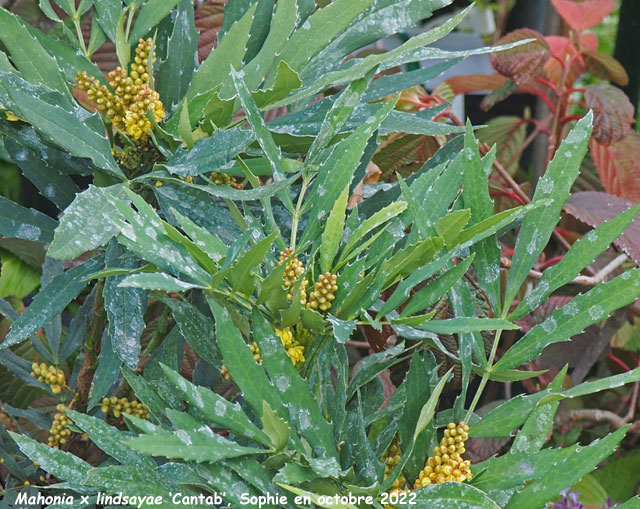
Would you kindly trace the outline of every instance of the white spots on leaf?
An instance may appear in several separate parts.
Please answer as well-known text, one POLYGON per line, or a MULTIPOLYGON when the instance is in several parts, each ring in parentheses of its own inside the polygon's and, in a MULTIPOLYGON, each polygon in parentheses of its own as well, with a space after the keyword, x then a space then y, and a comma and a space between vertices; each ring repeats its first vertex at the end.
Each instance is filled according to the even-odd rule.
POLYGON ((598 305, 595 305, 590 307, 588 311, 589 317, 593 320, 599 320, 603 319, 606 315, 605 311, 602 307, 598 305))
POLYGON ((178 430, 177 432, 176 430, 176 435, 180 440, 182 442, 186 445, 193 445, 190 437, 186 431, 184 430, 178 430))
POLYGON ((500 269, 499 265, 495 264, 490 264, 492 265, 487 266, 487 269, 484 275, 485 281, 487 283, 491 283, 497 280, 500 276, 500 269))
POLYGON ((531 240, 526 249, 527 253, 530 255, 534 254, 540 247, 539 245, 541 242, 541 238, 539 233, 536 229, 531 240))
POLYGON ((226 405, 221 400, 217 400, 215 404, 214 405, 214 413, 219 417, 223 417, 226 413, 226 405))
POLYGON ((308 409, 301 409, 298 414, 300 430, 303 431, 307 430, 311 428, 311 415, 308 409))
POLYGON ((551 333, 557 328, 557 324, 556 320, 552 317, 548 317, 541 325, 542 329, 547 333, 551 333))
POLYGON ((291 387, 291 382, 288 377, 287 377, 283 375, 280 375, 275 378, 275 384, 279 391, 284 392, 291 387))
POLYGON ((17 236, 20 238, 33 241, 37 241, 40 238, 41 232, 40 228, 34 225, 21 224, 17 231, 17 236))
POLYGON ((579 311, 578 305, 573 301, 571 301, 562 308, 564 314, 568 316, 575 316, 579 311))
POLYGON ((551 178, 543 177, 539 182, 538 187, 543 194, 549 194, 552 192, 554 184, 553 180, 551 178))

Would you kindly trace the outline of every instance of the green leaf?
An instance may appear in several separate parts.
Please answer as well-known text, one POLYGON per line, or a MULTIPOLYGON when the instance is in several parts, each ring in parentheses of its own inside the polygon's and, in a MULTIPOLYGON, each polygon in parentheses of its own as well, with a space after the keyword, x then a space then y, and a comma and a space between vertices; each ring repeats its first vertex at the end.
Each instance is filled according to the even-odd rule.
POLYGON ((48 251, 50 257, 63 260, 76 258, 85 252, 100 247, 105 244, 119 232, 124 223, 124 216, 104 197, 108 194, 128 201, 121 184, 108 187, 95 187, 90 184, 88 189, 78 194, 72 203, 66 210, 55 232, 54 238, 48 251))
POLYGON ((216 236, 205 229, 199 226, 190 219, 182 215, 176 210, 172 208, 171 211, 178 221, 182 229, 191 239, 195 244, 205 251, 210 258, 215 262, 219 262, 227 253, 227 246, 216 236))
POLYGON ((544 321, 533 328, 504 354, 493 368, 498 371, 516 367, 537 357, 542 350, 550 344, 569 340, 573 336, 580 333, 589 326, 605 319, 613 311, 632 303, 640 294, 640 268, 628 271, 608 282, 602 283, 593 288, 587 293, 578 295, 570 302, 561 308, 557 309, 544 321))
POLYGON ((320 251, 320 270, 324 273, 331 271, 333 261, 337 253, 344 228, 346 207, 347 205, 349 188, 346 186, 336 201, 329 215, 322 235, 322 239, 320 251))
POLYGON ((13 65, 19 70, 24 79, 32 83, 40 83, 63 94, 67 103, 71 101, 70 89, 56 61, 29 32, 22 20, 0 6, 0 23, 3 28, 0 34, 0 39, 10 54, 13 65))
POLYGON ((215 320, 217 341, 224 360, 224 364, 227 368, 233 380, 242 391, 247 402, 251 406, 258 417, 262 416, 263 401, 267 402, 282 417, 288 419, 288 415, 275 388, 268 379, 263 368, 256 363, 250 349, 233 323, 227 311, 211 298, 207 298, 208 302, 215 320))
POLYGON ((285 44, 295 27, 298 16, 298 8, 295 0, 284 0, 277 3, 269 32, 257 55, 245 66, 246 78, 247 87, 251 90, 256 90, 262 81, 266 74, 270 71, 275 58, 285 44))
POLYGON ((108 455, 125 465, 132 465, 134 464, 142 469, 155 469, 155 463, 148 457, 135 452, 124 443, 125 434, 102 420, 67 408, 66 412, 72 420, 75 425, 88 434, 92 442, 108 455))
POLYGON ((87 284, 83 279, 103 266, 104 256, 97 256, 65 272, 56 276, 45 286, 41 289, 27 308, 13 324, 5 339, 0 345, 0 349, 7 348, 22 341, 33 334, 65 309, 70 302, 77 297, 87 284))
POLYGON ((509 316, 509 320, 515 320, 530 312, 547 299, 552 292, 570 282, 583 268, 592 263, 599 254, 606 250, 611 243, 620 236, 627 226, 629 226, 640 211, 640 205, 629 209, 612 219, 604 222, 574 243, 561 261, 544 271, 542 276, 532 291, 526 296, 509 316))
POLYGON ((258 108, 262 108, 270 104, 275 101, 283 99, 291 92, 299 88, 302 84, 299 75, 284 61, 280 61, 274 83, 271 88, 257 91, 252 94, 255 103, 258 108))
MULTIPOLYGON (((518 433, 514 441, 510 450, 510 455, 519 452, 533 453, 542 449, 547 440, 554 423, 554 418, 560 402, 555 402, 547 405, 537 407, 526 420, 522 428, 518 433)), ((553 391, 560 391, 566 376, 568 366, 564 366, 549 385, 549 389, 553 391)))
POLYGON ((4 139, 4 145, 8 152, 13 155, 12 160, 20 169, 22 173, 38 190, 42 195, 56 205, 60 210, 64 210, 73 200, 75 196, 81 191, 68 174, 67 176, 55 168, 48 165, 46 161, 41 160, 34 151, 29 150, 11 138, 8 137, 4 139))
POLYGON ((232 161, 235 156, 244 151, 255 138, 253 133, 247 130, 234 128, 227 130, 218 130, 212 136, 198 140, 192 149, 188 150, 179 148, 171 159, 161 165, 172 174, 183 176, 194 176, 209 172, 217 171, 223 166, 232 161))
POLYGON ((382 307, 378 312, 376 319, 379 320, 393 310, 397 308, 405 302, 410 296, 412 291, 416 286, 429 278, 443 267, 450 259, 450 254, 449 253, 440 257, 424 266, 417 269, 405 279, 399 282, 395 290, 385 301, 382 307))
POLYGON ((32 85, 13 74, 0 72, 0 86, 16 107, 14 113, 24 119, 43 135, 57 145, 65 149, 70 155, 90 158, 97 166, 118 179, 123 179, 124 175, 113 158, 108 140, 104 134, 104 126, 98 114, 90 114, 79 106, 74 105, 65 107, 60 95, 42 86, 32 85))
POLYGON ((418 327, 419 329, 439 334, 444 334, 467 333, 488 330, 494 330, 498 329, 507 330, 518 330, 520 326, 504 320, 498 319, 467 317, 459 317, 445 320, 432 320, 418 327))
MULTIPOLYGON (((326 72, 312 83, 298 92, 291 95, 284 100, 271 105, 272 108, 288 105, 306 97, 314 95, 328 87, 343 84, 360 78, 376 66, 391 67, 400 63, 404 63, 403 56, 411 55, 415 50, 432 43, 441 38, 452 30, 466 16, 467 10, 463 11, 441 24, 435 28, 410 39, 399 47, 384 53, 371 55, 356 60, 355 64, 351 65, 346 68, 330 72, 326 72)), ((297 69, 295 64, 291 59, 283 56, 284 60, 288 62, 293 68, 297 69)), ((450 52, 451 57, 465 56, 454 52, 450 52)), ((347 2, 331 3, 341 6, 347 2)), ((299 30, 300 38, 305 35, 303 31, 299 30)), ((450 56, 443 52, 438 57, 450 56)), ((406 61, 416 61, 421 59, 410 59, 406 61)), ((299 45, 304 46, 304 41, 299 45)))
POLYGON ((195 189, 203 191, 210 195, 236 201, 246 201, 259 200, 273 196, 290 186, 300 175, 297 175, 253 189, 243 190, 236 189, 229 186, 215 185, 201 185, 191 184, 175 178, 167 177, 162 174, 147 174, 142 177, 146 180, 158 180, 180 185, 191 192, 195 189))
MULTIPOLYGON (((494 205, 489 193, 489 181, 484 170, 484 163, 481 158, 477 141, 474 137, 471 125, 468 121, 465 137, 463 191, 462 195, 465 206, 471 210, 471 225, 476 224, 493 216, 494 212, 494 205)), ((479 285, 486 295, 495 314, 499 315, 501 310, 500 277, 500 249, 497 245, 497 236, 491 236, 474 245, 472 251, 475 255, 473 267, 476 274, 479 285)))
POLYGON ((415 312, 424 310, 436 302, 450 290, 465 274, 474 259, 473 254, 457 265, 450 269, 418 291, 407 304, 400 314, 401 318, 415 313, 415 312))
POLYGON ((198 95, 214 89, 226 79, 233 68, 237 69, 241 67, 250 33, 250 29, 252 24, 257 4, 254 4, 242 17, 239 21, 235 23, 225 35, 216 49, 212 51, 194 74, 186 96, 190 101, 198 95))
POLYGON ((10 436, 18 445, 21 451, 34 462, 38 463, 39 467, 57 478, 78 484, 83 484, 86 478, 88 471, 92 468, 90 464, 71 454, 57 449, 53 449, 36 441, 25 435, 9 431, 10 436))
MULTIPOLYGON (((304 437, 314 450, 316 455, 328 458, 336 457, 336 449, 332 429, 322 414, 315 398, 311 392, 308 384, 297 372, 286 352, 280 338, 274 331, 258 309, 254 308, 252 315, 254 334, 262 355, 262 362, 270 378, 281 395, 283 400, 287 401, 289 422, 304 437)), ((287 418, 287 414, 278 413, 281 418, 287 418)))
POLYGON ((170 14, 174 7, 178 4, 180 0, 147 0, 143 5, 138 15, 132 32, 129 38, 129 45, 137 44, 138 40, 143 37, 164 18, 170 14))
POLYGON ((31 241, 42 242, 51 242, 57 223, 55 220, 36 210, 23 207, 17 204, 12 201, 0 196, 0 235, 12 238, 19 238, 31 241))
POLYGON ((473 509, 499 509, 499 507, 487 494, 477 488, 466 484, 458 483, 446 483, 442 484, 433 484, 413 492, 416 496, 414 500, 411 496, 406 500, 411 500, 411 503, 403 503, 393 504, 400 509, 408 509, 415 506, 420 507, 460 509, 466 508, 473 509))
POLYGON ((376 377, 381 372, 402 360, 399 356, 404 350, 404 344, 401 343, 381 352, 374 353, 367 356, 359 363, 357 370, 349 383, 347 391, 346 400, 350 400, 356 393, 358 389, 376 377))
POLYGON ((170 309, 181 333, 200 358, 217 368, 221 368, 221 355, 215 340, 214 325, 210 317, 204 315, 196 307, 189 303, 180 299, 166 298, 161 298, 161 301, 167 305, 170 309))
POLYGON ((592 128, 593 113, 589 112, 585 117, 580 120, 562 142, 544 175, 538 182, 532 203, 536 203, 539 200, 552 198, 553 203, 548 206, 538 208, 524 219, 517 239, 511 267, 505 292, 504 309, 508 309, 527 276, 529 271, 546 245, 560 217, 561 210, 569 195, 572 185, 578 175, 582 161, 587 150, 592 128))
MULTIPOLYGON (((318 233, 320 221, 328 215, 333 205, 345 188, 352 180, 354 172, 357 168, 365 148, 369 140, 380 125, 393 108, 395 100, 379 108, 371 120, 360 127, 351 135, 336 145, 332 153, 319 169, 312 192, 315 199, 312 204, 308 215, 315 219, 305 230, 301 240, 301 244, 314 238, 318 233)), ((384 214, 376 217, 383 219, 384 214)), ((369 226, 373 223, 369 221, 369 226)))
POLYGON ((0 274, 0 298, 6 298, 10 296, 16 297, 21 300, 34 290, 40 285, 40 272, 8 251, 0 250, 0 261, 1 265, 0 274))
POLYGON ((226 439, 214 432, 208 426, 204 426, 197 431, 181 429, 173 434, 163 431, 150 435, 141 435, 130 440, 126 443, 133 449, 150 455, 189 461, 213 463, 225 459, 251 454, 261 454, 267 450, 241 446, 231 441, 226 439))
POLYGON ((193 138, 193 134, 191 130, 191 125, 189 115, 188 99, 184 98, 183 106, 180 112, 178 124, 178 130, 179 134, 183 141, 186 145, 187 150, 191 151, 195 143, 193 138))
POLYGON ((111 41, 115 42, 115 32, 122 10, 122 6, 121 2, 96 1, 94 5, 96 16, 98 22, 111 41))
POLYGON ((165 273, 153 273, 145 272, 131 275, 123 279, 118 285, 120 288, 135 288, 149 290, 157 290, 174 293, 183 292, 187 290, 195 288, 202 289, 207 289, 207 287, 183 281, 165 273))
POLYGON ((312 163, 316 162, 323 149, 327 147, 336 135, 341 131, 356 108, 359 105, 360 99, 370 83, 374 73, 371 73, 364 78, 354 81, 333 101, 329 110, 324 118, 307 154, 307 160, 312 163))
POLYGON ((340 262, 344 263, 350 259, 349 254, 364 237, 374 229, 386 223, 403 212, 407 209, 407 203, 403 201, 397 201, 385 207, 363 221, 358 227, 350 236, 341 254, 340 262))
POLYGON ((443 238, 446 247, 450 249, 458 243, 458 239, 462 230, 468 223, 471 216, 471 212, 468 208, 463 210, 457 210, 450 213, 439 219, 434 226, 436 233, 443 238))
POLYGON ((630 371, 616 375, 599 379, 592 381, 583 383, 561 392, 553 393, 546 395, 538 402, 538 406, 547 404, 564 399, 569 399, 583 396, 606 390, 613 389, 640 380, 640 368, 636 368, 630 371))
POLYGON ((109 335, 105 329, 100 342, 101 347, 96 370, 93 377, 91 389, 91 397, 88 406, 88 410, 98 404, 117 380, 119 375, 122 362, 113 349, 109 335))
POLYGON ((161 368, 167 378, 174 386, 179 395, 187 401, 190 406, 196 409, 212 422, 220 425, 236 434, 258 441, 267 446, 271 444, 269 437, 252 423, 243 411, 238 403, 231 403, 210 389, 194 385, 166 366, 161 364, 161 368))
POLYGON ((550 468, 546 474, 536 483, 530 485, 514 495, 506 506, 507 509, 536 509, 542 506, 566 487, 571 485, 596 468, 598 464, 612 454, 629 429, 628 425, 610 434, 604 438, 593 442, 589 446, 581 448, 579 454, 570 455, 565 461, 557 463, 556 468, 550 468))
POLYGON ((268 436, 275 451, 276 452, 281 451, 287 445, 289 437, 289 427, 268 404, 265 400, 263 403, 263 411, 262 416, 263 432, 268 436))
POLYGON ((275 181, 283 180, 285 175, 282 159, 282 154, 279 147, 275 143, 265 124, 256 104, 253 99, 244 81, 242 71, 237 72, 232 68, 231 73, 231 77, 237 92, 240 103, 255 133, 257 140, 268 159, 270 163, 275 181))
POLYGON ((606 491, 613 500, 620 501, 626 500, 634 495, 640 476, 640 455, 636 452, 632 452, 622 457, 615 458, 613 461, 599 468, 591 475, 606 491))
MULTIPOLYGON (((104 307, 108 320, 108 325, 107 329, 113 350, 117 353, 118 357, 131 369, 135 370, 138 365, 140 351, 141 347, 140 340, 143 331, 146 325, 144 319, 148 301, 148 292, 139 288, 129 287, 120 287, 119 283, 125 278, 131 276, 119 275, 108 278, 105 282, 103 291, 104 307)), ((121 265, 130 268, 136 268, 140 265, 134 258, 118 260, 121 265)), ((109 262, 109 255, 106 256, 110 266, 114 261, 109 262)))
POLYGON ((354 18, 372 4, 374 0, 336 0, 312 14, 299 29, 294 32, 286 43, 279 56, 280 59, 285 61, 295 70, 300 70, 307 61, 325 47, 331 40, 348 26, 354 18))

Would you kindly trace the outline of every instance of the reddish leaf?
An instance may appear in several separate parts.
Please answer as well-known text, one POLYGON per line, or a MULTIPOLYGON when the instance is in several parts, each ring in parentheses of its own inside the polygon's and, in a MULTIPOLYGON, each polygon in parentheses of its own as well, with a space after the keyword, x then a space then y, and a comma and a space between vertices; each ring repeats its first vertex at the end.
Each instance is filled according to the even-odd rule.
POLYGON ((456 95, 482 91, 491 91, 500 88, 507 80, 505 77, 498 74, 491 75, 475 74, 476 75, 458 76, 450 78, 446 81, 456 95))
POLYGON ((382 172, 381 178, 383 181, 394 180, 397 171, 404 177, 406 177, 421 167, 437 150, 439 146, 435 138, 428 136, 415 135, 402 133, 397 133, 390 136, 381 146, 373 157, 373 161, 379 168, 382 172))
MULTIPOLYGON (((572 194, 564 206, 564 210, 579 220, 593 227, 597 227, 604 221, 612 219, 633 206, 634 202, 603 192, 587 191, 572 194)), ((614 243, 632 259, 636 264, 640 265, 640 220, 636 219, 614 243)), ((637 176, 635 202, 639 201, 640 195, 637 191, 640 187, 640 178, 637 176)), ((613 147, 602 147, 607 150, 613 147)), ((592 149, 594 144, 592 139, 592 149)))
POLYGON ((634 120, 634 108, 625 93, 613 86, 606 84, 597 84, 585 86, 585 100, 587 107, 594 111, 594 123, 593 136, 600 144, 607 145, 614 144, 626 137, 634 120))
POLYGON ((583 57, 587 70, 597 77, 616 83, 623 86, 627 85, 629 81, 628 76, 623 66, 613 57, 606 53, 598 51, 584 51, 583 57))
POLYGON ((200 63, 206 58, 217 43, 217 36, 222 24, 226 0, 207 0, 202 3, 198 3, 194 15, 194 20, 196 28, 199 34, 198 49, 198 54, 200 63))
POLYGON ((494 69, 502 75, 510 79, 518 85, 529 82, 542 74, 544 65, 551 53, 548 45, 543 36, 535 30, 525 28, 516 30, 507 34, 498 41, 495 45, 507 44, 527 39, 534 39, 534 41, 508 50, 490 54, 490 60, 494 69))
POLYGON ((526 120, 516 116, 502 116, 491 119, 487 123, 487 127, 479 130, 476 135, 480 141, 490 146, 497 145, 497 158, 512 176, 516 172, 519 166, 519 158, 516 153, 525 140, 527 133, 527 124, 526 120))
POLYGON ((577 2, 570 0, 550 0, 555 8, 566 23, 570 27, 578 32, 581 32, 598 24, 609 14, 614 11, 615 5, 614 0, 589 0, 582 2, 577 2))

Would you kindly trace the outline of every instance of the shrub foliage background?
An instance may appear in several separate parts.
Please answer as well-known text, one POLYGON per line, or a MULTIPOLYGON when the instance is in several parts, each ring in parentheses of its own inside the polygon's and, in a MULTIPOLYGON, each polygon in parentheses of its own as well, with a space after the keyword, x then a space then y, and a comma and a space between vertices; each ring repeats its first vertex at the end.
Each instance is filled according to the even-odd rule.
POLYGON ((200 64, 192 1, 63 1, 55 5, 43 0, 41 8, 59 27, 48 36, 2 8, 0 68, 0 131, 6 153, 61 214, 59 220, 1 197, 0 234, 9 241, 3 247, 33 265, 43 261, 41 288, 21 314, 2 300, 0 310, 12 324, 0 346, 2 363, 21 382, 21 393, 2 407, 10 423, 29 423, 1 433, 0 449, 8 474, 3 503, 10 505, 26 482, 94 497, 98 492, 152 495, 186 494, 224 492, 227 504, 241 504, 241 494, 307 494, 321 506, 319 496, 352 493, 372 496, 381 508, 390 489, 407 490, 418 507, 541 508, 608 458, 624 438, 628 425, 584 446, 544 447, 560 401, 640 381, 640 369, 564 387, 565 367, 545 390, 507 400, 482 417, 474 413, 488 382, 515 382, 541 374, 517 368, 536 359, 547 345, 565 341, 640 297, 640 272, 634 268, 573 298, 497 357, 501 336, 557 290, 569 283, 622 233, 640 209, 635 206, 574 243, 561 262, 545 270, 532 292, 522 299, 522 285, 551 237, 587 149, 592 128, 592 113, 577 122, 558 148, 528 205, 495 213, 488 182, 496 150, 482 156, 472 128, 436 121, 442 107, 411 113, 397 109, 397 93, 434 77, 467 55, 520 47, 523 43, 451 53, 428 46, 456 27, 465 11, 387 52, 349 55, 379 39, 416 24, 449 0, 336 0, 319 9, 309 0, 228 2, 217 46, 200 64), (347 205, 382 139, 395 132, 439 137, 442 146, 420 169, 351 207, 347 205), (470 437, 515 437, 508 453, 471 465, 472 475, 444 483, 424 470, 437 455, 443 428, 450 422, 468 424, 470 437), (364 357, 354 370, 344 344, 358 334, 357 326, 394 330, 398 343, 364 357), (105 77, 90 57, 107 40, 114 42, 119 66, 105 77), (452 405, 441 397, 453 371, 440 372, 434 352, 457 365, 460 390, 452 405), (410 366, 392 396, 387 399, 379 374, 403 362, 410 366), (498 239, 518 229, 511 269, 501 272, 498 239), (44 392, 56 397, 55 420, 47 408, 19 408, 44 392), (405 63, 442 59, 438 65, 403 73, 379 74, 405 63), (196 360, 189 380, 179 374, 184 355, 196 360), (444 347, 439 335, 455 335, 457 351, 444 347), (91 30, 86 41, 81 28, 89 19, 91 30), (43 430, 49 432, 49 445, 40 442, 43 430))

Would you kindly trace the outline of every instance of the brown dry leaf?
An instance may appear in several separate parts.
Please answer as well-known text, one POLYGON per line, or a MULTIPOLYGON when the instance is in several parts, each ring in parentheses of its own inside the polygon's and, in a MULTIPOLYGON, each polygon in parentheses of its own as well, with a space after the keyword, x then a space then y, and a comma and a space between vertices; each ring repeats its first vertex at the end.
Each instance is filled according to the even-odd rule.
MULTIPOLYGON (((635 205, 630 201, 607 193, 594 191, 587 191, 573 194, 565 204, 564 210, 581 221, 593 227, 600 225, 604 221, 609 220, 635 205)), ((638 265, 640 265, 640 220, 636 219, 614 243, 638 265)), ((637 200, 640 195, 636 195, 637 200)))
POLYGON ((365 178, 356 186, 353 193, 349 198, 347 206, 349 208, 353 208, 357 204, 363 201, 363 197, 362 193, 363 189, 363 185, 373 184, 378 181, 382 173, 377 165, 371 162, 367 166, 365 178))

